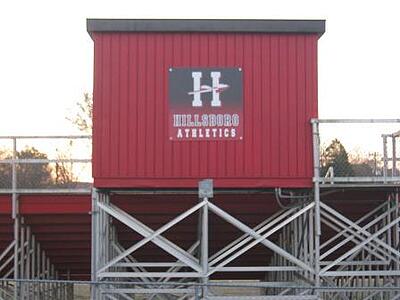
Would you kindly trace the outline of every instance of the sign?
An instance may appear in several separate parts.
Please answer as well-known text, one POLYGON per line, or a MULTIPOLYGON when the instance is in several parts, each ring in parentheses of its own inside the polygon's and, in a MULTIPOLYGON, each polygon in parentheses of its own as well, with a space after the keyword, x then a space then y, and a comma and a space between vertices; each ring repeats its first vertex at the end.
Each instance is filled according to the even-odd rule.
POLYGON ((169 68, 169 139, 175 141, 205 141, 239 140, 243 139, 243 110, 242 87, 242 70, 239 68, 169 68))

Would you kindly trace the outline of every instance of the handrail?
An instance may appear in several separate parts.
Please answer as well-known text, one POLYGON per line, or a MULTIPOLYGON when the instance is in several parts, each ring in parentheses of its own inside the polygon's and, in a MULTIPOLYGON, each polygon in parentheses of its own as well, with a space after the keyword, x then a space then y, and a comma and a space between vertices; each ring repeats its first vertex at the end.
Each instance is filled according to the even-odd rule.
POLYGON ((45 158, 17 158, 17 142, 23 140, 67 140, 79 140, 83 141, 92 139, 92 135, 34 135, 30 136, 24 135, 18 136, 0 136, 0 140, 8 140, 12 141, 12 148, 10 151, 10 157, 4 159, 0 159, 0 165, 9 165, 12 167, 11 174, 11 188, 0 188, 0 194, 13 194, 13 211, 16 210, 15 204, 16 198, 16 194, 37 193, 85 193, 90 192, 91 188, 82 187, 82 185, 71 188, 66 188, 66 185, 51 185, 44 187, 39 187, 25 188, 17 186, 17 166, 20 164, 31 164, 64 163, 84 163, 89 164, 92 160, 89 154, 87 158, 53 158, 49 159, 45 158))
MULTIPOLYGON (((380 136, 383 142, 382 160, 379 162, 383 163, 381 175, 376 173, 372 175, 364 174, 368 176, 354 174, 354 176, 350 175, 342 175, 330 166, 324 177, 320 175, 314 176, 313 181, 323 184, 327 183, 331 184, 338 183, 374 183, 375 185, 382 184, 391 184, 400 182, 399 171, 397 167, 397 163, 399 160, 397 153, 398 147, 398 138, 400 135, 400 130, 399 130, 389 134, 381 134, 380 136), (388 147, 389 139, 391 139, 390 144, 392 148, 389 154, 388 147)), ((313 130, 313 136, 317 137, 313 141, 313 145, 314 153, 320 153, 321 143, 320 145, 321 133, 319 128, 319 124, 400 124, 400 119, 320 119, 314 118, 310 120, 313 130)), ((318 159, 314 158, 314 170, 316 169, 320 170, 322 168, 321 161, 321 157, 318 159)))

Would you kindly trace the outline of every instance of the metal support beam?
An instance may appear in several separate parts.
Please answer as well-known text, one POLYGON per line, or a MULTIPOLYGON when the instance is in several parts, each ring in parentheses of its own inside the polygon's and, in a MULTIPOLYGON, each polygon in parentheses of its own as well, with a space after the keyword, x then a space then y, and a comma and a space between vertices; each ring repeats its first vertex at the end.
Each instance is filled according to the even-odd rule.
MULTIPOLYGON (((202 298, 207 299, 212 296, 207 286, 209 276, 217 272, 259 272, 283 274, 281 279, 290 282, 295 277, 284 274, 294 273, 314 274, 314 270, 309 264, 304 262, 307 256, 307 262, 312 261, 307 254, 315 249, 296 248, 294 252, 290 253, 292 245, 287 241, 284 247, 278 246, 267 238, 280 231, 291 233, 292 228, 297 228, 296 241, 303 240, 301 246, 308 244, 299 232, 304 222, 308 224, 309 214, 314 209, 314 202, 296 208, 286 209, 269 218, 252 229, 214 204, 206 197, 201 198, 199 203, 176 217, 155 231, 124 211, 109 202, 105 201, 105 197, 100 191, 97 196, 93 198, 92 225, 94 230, 92 238, 93 256, 97 259, 92 262, 92 271, 96 270, 92 277, 96 282, 113 279, 116 283, 111 287, 114 294, 129 296, 128 291, 117 283, 137 278, 132 284, 137 285, 142 285, 155 295, 159 295, 159 288, 156 284, 166 283, 177 284, 176 280, 168 280, 176 277, 182 283, 186 280, 199 280, 202 284, 202 298), (110 226, 109 222, 105 223, 105 216, 109 216, 124 223, 133 230, 142 235, 144 239, 127 249, 119 249, 115 243, 114 248, 120 250, 111 255, 105 256, 104 247, 108 247, 106 241, 102 240, 104 235, 104 226, 110 226), (208 253, 208 228, 210 211, 244 232, 241 237, 210 257, 208 253), (186 250, 179 248, 170 241, 161 236, 163 232, 174 227, 177 223, 196 211, 200 214, 199 222, 200 233, 197 247, 186 250), (286 267, 278 266, 227 267, 226 265, 240 256, 259 243, 274 251, 281 262, 286 264, 286 267), (132 253, 148 242, 152 242, 162 249, 167 248, 169 253, 176 258, 178 264, 149 262, 138 262, 131 257, 132 253), (168 268, 165 272, 147 270, 143 268, 168 268), (198 249, 199 258, 198 263, 190 251, 198 249), (187 263, 188 258, 196 262, 197 270, 187 263), (188 272, 188 267, 192 268, 195 272, 188 272), (186 266, 186 271, 178 270, 186 266)), ((111 293, 104 294, 105 290, 110 291, 110 284, 98 288, 100 299, 109 297, 111 293)), ((169 299, 176 299, 171 295, 165 296, 169 299)), ((309 225, 312 231, 313 226, 309 225)))
POLYGON ((202 217, 201 232, 201 261, 203 281, 204 286, 203 287, 203 295, 202 295, 204 299, 207 299, 208 295, 208 290, 207 286, 208 282, 209 264, 209 258, 208 231, 208 198, 204 196, 203 203, 206 205, 203 205, 201 213, 202 217))
POLYGON ((315 295, 319 296, 318 288, 320 287, 320 248, 321 226, 320 203, 320 193, 319 180, 315 180, 320 177, 320 146, 319 125, 316 121, 312 123, 313 143, 313 154, 314 176, 314 193, 315 211, 314 215, 315 221, 315 232, 314 236, 315 250, 314 266, 315 280, 315 286, 316 290, 315 295))
MULTIPOLYGON (((184 294, 178 297, 177 293, 184 291, 184 282, 199 282, 206 285, 201 287, 202 296, 207 299, 218 297, 215 291, 208 288, 208 277, 218 272, 265 272, 272 281, 297 282, 303 283, 302 287, 265 287, 268 299, 285 299, 280 297, 312 297, 322 299, 340 299, 349 300, 354 296, 367 298, 377 292, 360 288, 353 291, 349 288, 363 286, 371 278, 370 285, 380 286, 378 278, 384 278, 385 288, 393 287, 400 268, 393 269, 393 264, 400 264, 400 260, 394 242, 399 237, 395 233, 400 221, 398 203, 389 205, 383 204, 354 222, 325 204, 315 195, 311 203, 281 211, 255 227, 251 228, 213 203, 207 198, 201 199, 200 203, 187 210, 156 230, 152 229, 112 204, 105 196, 100 196, 97 206, 99 218, 95 223, 98 238, 93 241, 93 245, 99 248, 94 255, 98 258, 95 280, 115 280, 116 284, 107 284, 100 288, 100 299, 111 299, 120 296, 124 299, 129 299, 134 291, 146 295, 151 294, 150 300, 156 297, 166 297, 158 299, 188 299, 197 295, 184 294), (198 246, 198 258, 197 262, 192 251, 181 249, 182 253, 176 250, 173 243, 160 235, 168 229, 172 230, 179 221, 197 211, 200 212, 198 246), (216 253, 208 255, 208 228, 210 212, 245 232, 242 236, 216 253), (98 239, 107 236, 112 239, 106 228, 112 221, 106 219, 110 217, 121 221, 135 231, 140 233, 144 238, 130 248, 111 251, 104 248, 109 247, 98 239), (140 262, 132 258, 133 251, 149 242, 156 243, 160 248, 172 246, 177 262, 140 262), (274 251, 274 258, 267 266, 226 266, 245 253, 249 249, 259 243, 274 251), (323 235, 322 224, 326 225, 339 232, 332 238, 320 245, 319 239, 323 235), (341 247, 335 247, 349 242, 354 243, 354 247, 341 256, 335 254, 341 247), (175 254, 180 253, 182 257, 194 259, 200 270, 195 270, 175 254), (267 239, 274 234, 279 234, 279 241, 275 243, 267 239), (132 286, 117 284, 132 279, 132 286), (160 286, 164 283, 173 284, 167 288, 160 286), (322 256, 319 252, 320 248, 326 250, 322 256), (319 213, 315 208, 319 200, 319 213), (336 255, 329 261, 324 259, 336 255), (157 271, 150 270, 158 267, 157 271)), ((381 290, 381 294, 394 296, 396 293, 381 290)), ((397 198, 393 196, 390 201, 394 203, 397 198)))
MULTIPOLYGON (((92 282, 97 282, 97 271, 98 255, 97 257, 98 249, 98 222, 98 218, 99 218, 98 214, 97 203, 99 194, 96 189, 92 189, 92 196, 91 201, 92 199, 91 222, 91 278, 92 282)), ((97 288, 96 284, 91 284, 91 299, 97 299, 97 288)))

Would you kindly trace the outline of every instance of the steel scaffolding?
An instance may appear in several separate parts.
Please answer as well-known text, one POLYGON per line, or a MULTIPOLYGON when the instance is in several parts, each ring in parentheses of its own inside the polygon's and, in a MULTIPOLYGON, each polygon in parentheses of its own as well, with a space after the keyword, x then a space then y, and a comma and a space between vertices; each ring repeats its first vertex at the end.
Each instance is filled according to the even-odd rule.
MULTIPOLYGON (((373 170, 373 176, 342 176, 332 166, 326 176, 321 171, 320 124, 387 123, 400 123, 400 120, 312 120, 314 173, 312 189, 273 191, 281 208, 268 215, 256 226, 247 224, 227 207, 223 208, 215 199, 214 193, 238 192, 214 190, 210 180, 202 181, 198 191, 198 202, 182 210, 163 225, 154 228, 154 224, 148 224, 133 212, 119 208, 112 195, 121 191, 110 189, 92 189, 91 276, 91 299, 316 299, 382 299, 393 300, 400 299, 400 235, 399 189, 400 185, 398 147, 400 132, 380 136, 383 142, 382 163, 373 170), (210 220, 216 218, 242 232, 238 238, 220 247, 218 251, 211 251, 210 220), (184 248, 166 235, 188 219, 197 221, 190 230, 193 243, 184 248), (358 202, 350 197, 344 201, 337 197, 338 191, 359 191, 367 188, 372 192, 381 190, 381 196, 358 202), (256 248, 266 249, 264 263, 243 265, 234 263, 256 248), (166 254, 158 260, 142 261, 136 254, 150 244, 160 249, 166 254), (222 278, 227 274, 235 274, 244 280, 249 273, 258 273, 262 281, 224 283, 213 279, 222 278), (127 246, 122 240, 118 229, 121 224, 142 238, 127 246), (369 207, 361 210, 363 214, 353 215, 341 206, 350 205, 356 209, 359 203, 369 207), (233 287, 241 287, 240 295, 229 295, 224 291, 233 287), (257 288, 257 295, 250 295, 249 288, 257 288)), ((17 186, 17 165, 22 162, 16 158, 16 141, 11 137, 14 142, 13 159, 1 161, 12 166, 12 188, 0 192, 12 194, 12 205, 13 239, 0 255, 0 271, 3 276, 0 286, 0 299, 72 299, 74 281, 61 281, 58 273, 29 224, 19 212, 19 195, 26 193, 76 193, 82 190, 32 190, 22 189, 17 186)), ((144 191, 124 190, 125 194, 139 194, 144 191)), ((183 192, 178 190, 175 197, 180 197, 183 192)))
MULTIPOLYGON (((209 181, 201 182, 199 188, 199 203, 184 211, 164 225, 155 230, 137 219, 134 214, 126 212, 112 203, 111 190, 93 190, 92 239, 92 281, 100 283, 92 288, 92 299, 134 299, 135 295, 142 294, 147 299, 375 299, 400 299, 399 204, 399 181, 396 166, 396 134, 383 136, 384 146, 388 138, 392 138, 392 159, 385 152, 383 177, 321 177, 319 123, 330 120, 313 120, 314 168, 314 188, 307 193, 299 194, 292 190, 289 204, 254 227, 249 226, 213 202, 213 191, 209 181), (326 201, 323 196, 335 190, 371 186, 385 190, 387 196, 383 199, 375 199, 376 207, 355 221, 336 208, 335 201, 326 201), (256 283, 264 295, 254 296, 233 296, 219 295, 210 279, 217 273, 238 273, 255 272, 265 274, 265 281, 256 283), (241 231, 243 235, 216 253, 209 254, 209 224, 210 214, 217 216, 241 231), (162 235, 193 213, 199 215, 197 240, 189 249, 183 249, 162 235), (229 264, 260 244, 274 253, 271 260, 260 266, 230 266, 229 264), (175 258, 175 262, 139 262, 135 257, 135 252, 148 243, 153 243, 175 258), (124 249, 118 242, 114 222, 121 222, 142 237, 140 241, 124 249), (391 175, 387 172, 389 160, 392 164, 391 175)), ((400 120, 346 120, 347 123, 400 122, 400 120)), ((281 194, 277 191, 278 201, 281 194)), ((339 120, 331 120, 333 124, 339 120)))
MULTIPOLYGON (((255 227, 251 228, 216 205, 208 197, 200 198, 200 202, 158 229, 154 230, 112 204, 107 193, 95 190, 93 200, 93 251, 92 280, 107 283, 93 288, 92 298, 97 299, 112 299, 111 295, 119 294, 125 299, 132 299, 135 294, 152 294, 163 300, 162 294, 168 295, 165 299, 193 299, 195 290, 189 284, 198 283, 206 284, 209 278, 219 272, 261 272, 266 274, 266 281, 261 283, 266 295, 256 299, 293 299, 294 295, 303 296, 307 299, 387 299, 396 299, 399 291, 392 288, 399 287, 400 273, 399 230, 399 194, 394 192, 376 208, 356 221, 351 220, 337 210, 320 200, 318 209, 315 199, 304 198, 300 203, 282 209, 255 227), (208 213, 213 213, 243 232, 242 236, 213 255, 208 255, 208 213), (195 212, 201 212, 200 225, 201 231, 197 241, 190 249, 183 249, 162 236, 164 232, 195 212), (245 253, 259 243, 273 251, 274 255, 268 264, 260 266, 249 266, 231 267, 227 265, 245 253), (134 252, 151 241, 177 259, 174 263, 147 262, 142 264, 135 259, 134 252), (143 239, 126 249, 119 245, 112 220, 117 220, 141 235, 143 239), (327 228, 336 233, 326 238, 322 237, 327 228), (279 233, 278 239, 273 242, 270 238, 274 233, 279 233), (152 272, 154 268, 164 268, 164 271, 152 272), (131 286, 127 285, 127 281, 132 281, 131 286), (172 283, 166 286, 166 282, 172 283)), ((215 296, 205 284, 198 289, 198 299, 232 299, 232 296, 215 296)))
POLYGON ((383 134, 383 171, 380 177, 377 172, 371 176, 336 176, 333 169, 329 169, 330 176, 321 176, 320 137, 319 125, 322 123, 327 124, 384 124, 393 123, 398 124, 400 120, 359 120, 355 119, 343 120, 312 120, 314 159, 314 195, 316 222, 317 228, 315 232, 315 236, 317 243, 315 247, 317 262, 314 267, 316 276, 315 285, 322 287, 319 296, 325 299, 400 299, 400 290, 396 289, 400 287, 400 270, 399 266, 400 254, 399 250, 400 245, 399 234, 400 230, 399 197, 400 177, 398 177, 397 156, 399 131, 392 134, 383 134), (359 188, 370 186, 377 188, 383 188, 386 192, 386 199, 378 199, 378 205, 355 221, 334 207, 335 201, 330 205, 321 200, 321 188, 326 192, 340 187, 348 189, 359 188), (388 152, 388 142, 391 138, 392 149, 391 158, 388 152), (334 231, 334 234, 327 235, 321 243, 324 232, 334 231), (391 162, 391 174, 389 174, 389 162, 391 162))

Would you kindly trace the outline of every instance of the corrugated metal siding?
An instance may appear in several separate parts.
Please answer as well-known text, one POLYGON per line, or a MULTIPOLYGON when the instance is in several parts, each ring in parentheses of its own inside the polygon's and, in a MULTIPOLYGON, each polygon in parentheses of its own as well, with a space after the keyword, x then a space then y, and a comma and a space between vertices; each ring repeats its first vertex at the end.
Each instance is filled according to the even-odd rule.
POLYGON ((94 126, 93 170, 96 187, 181 187, 196 186, 198 178, 215 178, 217 186, 236 187, 310 186, 312 174, 312 140, 309 119, 317 116, 317 35, 296 34, 174 33, 94 33, 95 47, 94 126), (241 67, 243 71, 244 119, 244 141, 197 141, 171 142, 168 138, 168 67, 241 67))

